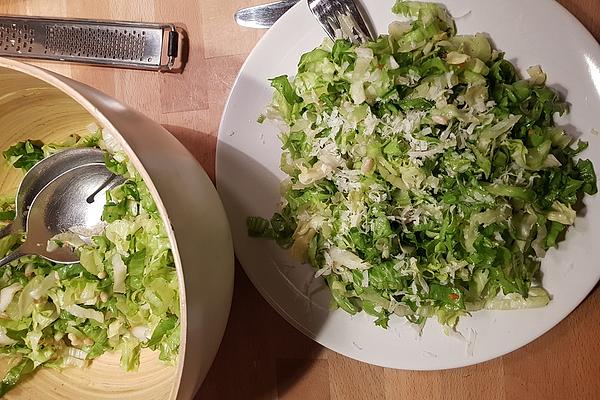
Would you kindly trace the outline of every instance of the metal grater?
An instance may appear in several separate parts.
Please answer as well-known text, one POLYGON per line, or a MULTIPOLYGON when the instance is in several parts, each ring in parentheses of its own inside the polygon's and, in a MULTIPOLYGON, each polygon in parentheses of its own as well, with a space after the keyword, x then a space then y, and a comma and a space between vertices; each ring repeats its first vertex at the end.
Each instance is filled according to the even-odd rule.
POLYGON ((0 56, 67 61, 87 64, 161 71, 182 71, 185 62, 182 52, 182 43, 185 33, 182 29, 172 24, 145 23, 75 19, 70 20, 44 17, 0 16, 0 56))

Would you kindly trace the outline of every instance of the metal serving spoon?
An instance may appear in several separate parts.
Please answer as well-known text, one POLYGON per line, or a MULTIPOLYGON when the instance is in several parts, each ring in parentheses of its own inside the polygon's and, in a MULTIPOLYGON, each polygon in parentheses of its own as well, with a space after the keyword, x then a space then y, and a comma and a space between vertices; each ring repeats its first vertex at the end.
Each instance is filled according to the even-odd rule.
POLYGON ((94 148, 76 148, 65 150, 50 156, 36 163, 25 175, 18 188, 15 205, 15 219, 0 230, 0 238, 10 234, 24 231, 26 227, 28 210, 36 196, 47 184, 60 175, 78 166, 89 164, 100 164, 104 162, 104 151, 94 148))
POLYGON ((61 247, 49 252, 47 248, 48 240, 58 234, 66 232, 73 227, 92 229, 100 223, 103 210, 106 200, 106 192, 123 182, 124 178, 112 173, 103 163, 79 166, 61 174, 44 187, 34 199, 28 212, 26 228, 27 236, 25 242, 18 248, 0 260, 0 267, 25 255, 37 255, 54 262, 66 264, 79 262, 79 256, 73 249, 67 246, 61 247))

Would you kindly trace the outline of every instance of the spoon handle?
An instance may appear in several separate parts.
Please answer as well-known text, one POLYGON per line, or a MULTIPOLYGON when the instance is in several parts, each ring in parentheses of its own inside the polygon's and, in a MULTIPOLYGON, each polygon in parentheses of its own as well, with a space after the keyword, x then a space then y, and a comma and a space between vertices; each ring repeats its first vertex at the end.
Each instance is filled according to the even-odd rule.
POLYGON ((10 222, 9 224, 0 229, 0 238, 4 237, 10 234, 14 233, 14 226, 13 222, 10 222))
POLYGON ((23 253, 22 246, 15 250, 4 257, 0 259, 0 267, 1 267, 17 259, 26 255, 28 254, 24 252, 23 253))

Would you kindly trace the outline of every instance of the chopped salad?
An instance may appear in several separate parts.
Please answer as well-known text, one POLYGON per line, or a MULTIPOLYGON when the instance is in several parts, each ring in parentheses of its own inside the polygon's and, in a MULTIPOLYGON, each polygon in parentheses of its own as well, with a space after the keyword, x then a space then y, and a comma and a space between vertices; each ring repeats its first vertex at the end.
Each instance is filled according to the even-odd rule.
POLYGON ((529 67, 525 79, 484 34, 458 35, 452 18, 443 6, 431 3, 398 0, 392 10, 409 20, 391 22, 388 34, 358 46, 345 39, 328 40, 300 58, 296 76, 277 76, 270 81, 274 90, 273 101, 258 122, 273 121, 280 127, 282 150, 280 168, 288 177, 282 184, 281 209, 269 219, 253 216, 246 219, 249 236, 272 239, 315 269, 315 277, 324 279, 330 290, 333 305, 353 315, 363 311, 373 316, 376 324, 386 328, 392 315, 401 316, 421 327, 433 316, 445 327, 455 327, 459 318, 481 309, 517 309, 546 306, 551 298, 540 282, 540 264, 548 249, 554 248, 574 223, 585 196, 597 193, 597 181, 592 161, 578 157, 589 144, 572 139, 554 120, 554 115, 568 112, 568 105, 553 89, 545 85, 546 76, 540 66, 529 67))
MULTIPOLYGON (((111 133, 94 128, 94 132, 84 137, 73 136, 64 144, 46 144, 29 141, 18 143, 4 152, 4 158, 14 167, 26 171, 43 158, 69 147, 98 147, 106 151, 105 162, 110 171, 126 178, 124 183, 107 192, 108 201, 103 211, 102 222, 94 231, 82 231, 75 228, 58 235, 49 242, 49 247, 70 245, 80 254, 80 263, 60 265, 35 256, 23 257, 5 266, 0 272, 0 353, 13 359, 12 366, 0 383, 0 397, 12 388, 26 375, 41 367, 62 368, 72 366, 83 367, 106 352, 119 351, 121 367, 129 372, 138 368, 142 347, 158 351, 160 360, 172 364, 177 360, 180 339, 178 282, 169 240, 159 213, 149 190, 111 133)), ((0 239, 0 256, 4 256, 22 242, 24 234, 13 234, 0 239)), ((14 195, 0 201, 0 220, 7 222, 15 218, 14 195)))

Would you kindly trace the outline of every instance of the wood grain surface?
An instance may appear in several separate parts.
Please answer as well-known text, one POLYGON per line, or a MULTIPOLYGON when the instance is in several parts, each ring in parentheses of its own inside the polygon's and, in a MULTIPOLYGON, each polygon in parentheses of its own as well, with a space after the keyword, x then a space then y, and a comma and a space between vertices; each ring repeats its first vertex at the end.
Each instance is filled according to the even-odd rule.
MULTIPOLYGON (((391 370, 354 361, 323 348, 298 332, 273 311, 261 297, 238 266, 231 318, 219 352, 212 368, 195 400, 264 400, 445 399, 453 400, 466 399, 506 400, 519 399, 600 399, 600 291, 596 289, 570 316, 545 335, 527 346, 506 356, 476 366, 439 372, 416 372, 391 370)), ((236 26, 232 16, 236 9, 267 1, 249 0, 0 0, 0 13, 170 22, 181 23, 188 29, 190 40, 190 57, 185 72, 179 75, 108 69, 45 62, 38 64, 91 85, 117 98, 161 123, 187 147, 213 178, 216 137, 222 109, 235 77, 246 56, 261 36, 263 32, 236 26)), ((561 0, 563 4, 600 40, 600 0, 561 0)))

